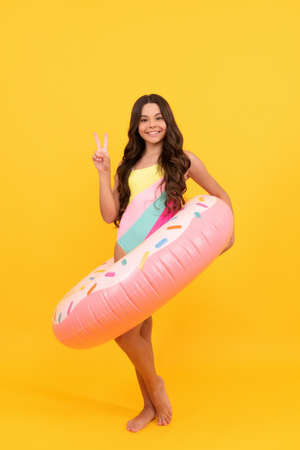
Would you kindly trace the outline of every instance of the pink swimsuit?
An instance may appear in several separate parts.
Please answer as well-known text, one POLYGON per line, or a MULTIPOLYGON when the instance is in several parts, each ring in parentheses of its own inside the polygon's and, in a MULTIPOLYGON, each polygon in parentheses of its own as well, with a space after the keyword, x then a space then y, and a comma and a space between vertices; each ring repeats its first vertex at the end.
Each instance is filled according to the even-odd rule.
POLYGON ((131 170, 128 181, 131 194, 127 207, 122 216, 117 233, 117 242, 127 254, 145 240, 149 236, 166 222, 175 215, 175 212, 168 213, 165 206, 166 194, 164 189, 165 183, 160 187, 159 186, 163 179, 158 163, 142 169, 131 170))

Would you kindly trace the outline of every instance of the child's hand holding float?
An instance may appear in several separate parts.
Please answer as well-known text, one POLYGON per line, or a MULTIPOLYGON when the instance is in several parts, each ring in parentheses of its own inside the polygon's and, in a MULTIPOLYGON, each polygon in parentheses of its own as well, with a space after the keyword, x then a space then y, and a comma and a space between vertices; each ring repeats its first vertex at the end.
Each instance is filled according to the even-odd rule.
POLYGON ((234 231, 233 233, 230 240, 227 245, 220 254, 219 256, 225 252, 226 251, 233 246, 235 238, 234 235, 234 231))
POLYGON ((100 174, 105 172, 109 174, 110 174, 110 158, 108 152, 108 136, 106 132, 104 135, 104 146, 102 149, 100 143, 99 138, 96 132, 93 132, 96 142, 97 146, 97 150, 95 152, 92 157, 94 164, 100 174))

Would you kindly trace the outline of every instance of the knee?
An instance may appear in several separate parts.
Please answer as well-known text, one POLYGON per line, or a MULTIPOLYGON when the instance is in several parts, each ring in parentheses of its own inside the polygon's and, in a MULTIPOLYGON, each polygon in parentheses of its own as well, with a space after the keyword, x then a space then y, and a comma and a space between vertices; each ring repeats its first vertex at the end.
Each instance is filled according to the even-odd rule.
POLYGON ((151 316, 144 320, 144 321, 141 328, 140 333, 143 338, 149 341, 150 339, 151 341, 152 325, 153 327, 152 320, 152 316, 151 316))
POLYGON ((119 336, 114 339, 117 344, 120 345, 122 341, 122 336, 123 335, 119 336))
POLYGON ((126 347, 126 337, 125 339, 124 335, 121 335, 119 336, 114 339, 116 343, 120 348, 124 350, 126 347))
POLYGON ((128 343, 133 341, 137 339, 140 335, 140 329, 141 325, 139 325, 131 329, 124 333, 114 339, 116 342, 116 343, 120 345, 128 343))
POLYGON ((137 337, 132 335, 126 335, 126 333, 123 335, 121 335, 114 339, 116 343, 121 349, 127 353, 129 351, 136 347, 137 343, 137 337))
POLYGON ((142 325, 141 330, 143 330, 147 329, 152 328, 153 322, 152 316, 151 316, 147 318, 143 321, 142 325))
POLYGON ((119 344, 125 341, 126 341, 126 333, 123 334, 115 338, 114 340, 119 344))
POLYGON ((117 344, 120 344, 126 340, 126 333, 125 333, 123 334, 122 334, 114 339, 117 344))

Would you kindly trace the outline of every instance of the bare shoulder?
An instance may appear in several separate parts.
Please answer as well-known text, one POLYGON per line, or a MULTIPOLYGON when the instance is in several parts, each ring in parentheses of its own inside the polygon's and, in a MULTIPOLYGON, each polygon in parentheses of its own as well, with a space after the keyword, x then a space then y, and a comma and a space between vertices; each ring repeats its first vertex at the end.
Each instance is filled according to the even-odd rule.
POLYGON ((187 151, 183 150, 184 154, 188 157, 191 163, 190 167, 187 171, 185 175, 186 179, 192 176, 193 168, 195 164, 195 160, 198 158, 193 152, 189 151, 187 151))
POLYGON ((199 160, 198 156, 193 153, 194 152, 188 151, 184 151, 185 155, 191 160, 191 163, 197 159, 199 160))
POLYGON ((188 171, 188 176, 190 177, 198 184, 202 187, 210 194, 218 197, 224 194, 225 192, 224 188, 220 185, 208 171, 203 161, 196 155, 192 152, 189 151, 185 152, 191 161, 191 165, 188 171))
POLYGON ((183 151, 187 157, 188 156, 190 159, 190 155, 193 155, 193 153, 189 151, 183 150, 183 151))
POLYGON ((189 169, 189 175, 191 176, 192 173, 201 169, 202 169, 203 172, 205 170, 205 166, 202 160, 194 153, 190 151, 184 151, 184 152, 191 162, 191 165, 189 169))

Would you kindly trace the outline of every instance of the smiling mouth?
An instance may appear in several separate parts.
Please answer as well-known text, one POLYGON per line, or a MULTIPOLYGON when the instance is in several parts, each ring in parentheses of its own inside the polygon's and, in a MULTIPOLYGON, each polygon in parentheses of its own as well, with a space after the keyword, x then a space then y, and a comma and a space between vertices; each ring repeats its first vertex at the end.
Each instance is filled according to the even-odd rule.
POLYGON ((147 134, 153 135, 158 134, 162 131, 158 131, 156 132, 148 132, 147 134))

